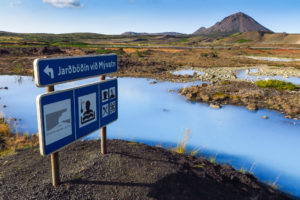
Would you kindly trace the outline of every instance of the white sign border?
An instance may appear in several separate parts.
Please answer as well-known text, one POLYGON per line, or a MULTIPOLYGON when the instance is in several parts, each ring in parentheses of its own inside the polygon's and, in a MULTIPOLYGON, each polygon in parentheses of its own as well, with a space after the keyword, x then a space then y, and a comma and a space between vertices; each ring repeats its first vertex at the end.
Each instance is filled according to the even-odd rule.
MULTIPOLYGON (((78 86, 79 87, 70 88, 66 89, 38 95, 36 98, 37 117, 38 123, 38 130, 40 154, 43 156, 47 155, 49 154, 45 154, 45 151, 44 146, 45 148, 44 139, 44 135, 42 134, 43 130, 41 110, 42 107, 41 102, 41 98, 45 96, 52 95, 58 93, 60 93, 78 89, 91 86, 93 85, 97 85, 101 83, 108 82, 113 80, 117 80, 117 78, 112 78, 114 79, 110 79, 99 82, 100 81, 96 82, 90 84, 78 86)), ((87 136, 87 135, 77 138, 77 136, 75 132, 76 139, 72 142, 59 148, 52 152, 53 153, 60 151, 61 149, 66 147, 78 140, 79 140, 82 138, 87 136)), ((118 112, 119 109, 118 109, 117 110, 117 118, 114 120, 105 125, 106 126, 118 120, 119 113, 118 112)), ((103 127, 105 126, 100 126, 99 129, 103 127)), ((74 107, 74 114, 75 112, 75 105, 74 107)), ((117 101, 118 107, 119 108, 119 106, 119 105, 117 101)), ((118 89, 116 93, 118 94, 118 89)), ((75 122, 76 124, 76 120, 75 118, 75 122)), ((118 97, 117 100, 118 101, 118 97)))
MULTIPOLYGON (((56 59, 62 60, 76 58, 84 58, 103 57, 107 56, 116 55, 117 57, 117 71, 118 69, 118 55, 114 53, 109 54, 94 55, 76 56, 59 57, 51 58, 37 58, 33 61, 34 69, 34 78, 36 86, 42 88, 42 87, 46 87, 52 85, 56 85, 69 82, 81 80, 85 79, 90 78, 101 76, 101 75, 102 74, 98 74, 90 76, 79 78, 73 80, 69 80, 58 82, 53 84, 43 85, 40 84, 40 77, 38 67, 39 61, 46 60, 58 60, 56 59)), ((102 75, 109 74, 113 72, 109 72, 107 73, 103 73, 102 75)))

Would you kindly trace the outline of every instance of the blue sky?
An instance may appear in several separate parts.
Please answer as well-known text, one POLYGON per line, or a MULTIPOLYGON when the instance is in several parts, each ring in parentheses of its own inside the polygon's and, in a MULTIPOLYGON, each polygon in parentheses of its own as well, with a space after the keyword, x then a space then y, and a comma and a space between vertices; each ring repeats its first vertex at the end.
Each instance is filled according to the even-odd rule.
POLYGON ((229 15, 240 11, 249 15, 266 27, 276 32, 300 33, 300 0, 0 0, 0 31, 23 32, 21 33, 34 32, 60 33, 79 32, 90 32, 108 34, 120 34, 127 31, 144 32, 161 32, 172 31, 184 33, 192 33, 202 26, 208 27, 213 25, 218 21, 229 15))

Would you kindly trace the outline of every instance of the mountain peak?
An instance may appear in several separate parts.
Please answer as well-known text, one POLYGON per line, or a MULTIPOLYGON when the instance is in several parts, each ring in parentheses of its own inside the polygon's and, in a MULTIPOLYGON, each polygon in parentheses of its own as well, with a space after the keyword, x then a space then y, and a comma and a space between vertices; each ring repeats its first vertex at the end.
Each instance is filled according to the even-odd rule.
POLYGON ((242 12, 238 12, 236 13, 231 15, 224 18, 221 22, 217 22, 215 25, 205 29, 202 27, 195 32, 194 34, 212 35, 213 34, 230 34, 240 32, 258 31, 273 32, 271 31, 260 24, 251 17, 246 14, 242 12))

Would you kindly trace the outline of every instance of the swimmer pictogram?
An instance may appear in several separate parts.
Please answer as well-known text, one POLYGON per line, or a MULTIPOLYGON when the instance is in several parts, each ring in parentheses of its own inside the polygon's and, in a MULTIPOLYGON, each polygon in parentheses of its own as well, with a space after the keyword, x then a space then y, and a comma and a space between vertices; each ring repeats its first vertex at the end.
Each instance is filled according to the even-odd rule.
POLYGON ((78 107, 80 108, 79 117, 80 117, 79 122, 80 122, 79 125, 80 128, 93 122, 96 121, 97 116, 96 113, 96 93, 92 93, 87 95, 81 96, 78 97, 78 107))

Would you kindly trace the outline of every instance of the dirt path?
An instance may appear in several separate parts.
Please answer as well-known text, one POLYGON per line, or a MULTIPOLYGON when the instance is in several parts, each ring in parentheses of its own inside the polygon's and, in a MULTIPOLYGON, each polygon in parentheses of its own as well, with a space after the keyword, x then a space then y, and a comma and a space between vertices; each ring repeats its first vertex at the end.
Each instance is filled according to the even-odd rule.
POLYGON ((112 199, 126 199, 130 200, 161 199, 189 200, 200 199, 293 199, 276 190, 257 181, 255 177, 250 174, 238 172, 228 165, 221 165, 210 162, 204 159, 180 154, 158 147, 152 147, 142 144, 117 140, 108 141, 108 155, 100 155, 100 141, 92 141, 78 142, 71 145, 60 152, 61 178, 62 184, 55 188, 51 184, 50 163, 49 156, 45 157, 40 156, 38 148, 23 150, 14 155, 8 156, 0 159, 0 199, 112 199))

